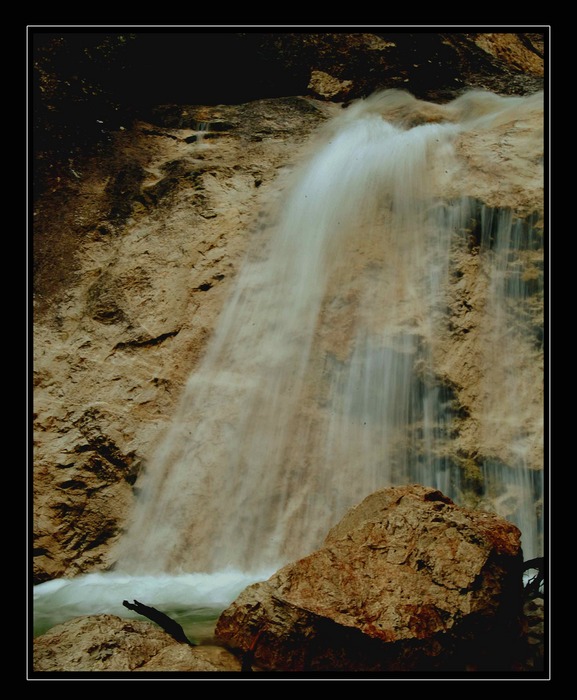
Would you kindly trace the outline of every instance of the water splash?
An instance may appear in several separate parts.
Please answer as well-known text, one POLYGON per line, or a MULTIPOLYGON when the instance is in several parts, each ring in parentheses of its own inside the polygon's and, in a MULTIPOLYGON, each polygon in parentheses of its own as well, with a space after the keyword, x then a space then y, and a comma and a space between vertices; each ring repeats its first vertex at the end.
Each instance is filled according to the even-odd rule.
POLYGON ((80 616, 106 614, 142 620, 141 616, 128 610, 122 605, 122 600, 150 602, 182 625, 189 639, 195 643, 212 643, 215 622, 219 614, 250 584, 268 578, 272 572, 262 571, 249 575, 239 571, 230 570, 212 574, 195 573, 178 575, 136 576, 110 572, 88 574, 71 579, 57 579, 34 586, 34 628, 36 637, 54 626, 80 616))
POLYGON ((534 511, 542 475, 534 476, 542 429, 534 415, 533 379, 539 376, 539 349, 530 333, 543 294, 532 253, 541 254, 542 242, 524 216, 479 203, 466 190, 466 178, 483 178, 483 173, 460 175, 465 167, 457 147, 463 135, 515 123, 516 116, 543 98, 504 98, 482 93, 467 94, 445 107, 422 102, 394 90, 355 104, 325 129, 308 161, 294 174, 279 208, 270 213, 270 223, 245 262, 204 359, 189 378, 175 419, 145 475, 133 522, 119 549, 117 570, 132 573, 216 572, 231 567, 244 571, 272 568, 311 551, 349 507, 382 486, 411 482, 437 487, 458 501, 470 490, 481 506, 505 505, 508 482, 530 486, 509 510, 522 523, 529 557, 539 545, 540 525, 534 511), (447 309, 459 294, 456 261, 464 257, 478 265, 477 283, 484 293, 473 346, 463 329, 452 329, 447 309), (463 416, 458 387, 449 380, 447 340, 461 333, 478 391, 472 415, 463 416), (478 449, 457 447, 466 432, 478 449), (489 493, 488 483, 499 482, 496 493, 489 493))

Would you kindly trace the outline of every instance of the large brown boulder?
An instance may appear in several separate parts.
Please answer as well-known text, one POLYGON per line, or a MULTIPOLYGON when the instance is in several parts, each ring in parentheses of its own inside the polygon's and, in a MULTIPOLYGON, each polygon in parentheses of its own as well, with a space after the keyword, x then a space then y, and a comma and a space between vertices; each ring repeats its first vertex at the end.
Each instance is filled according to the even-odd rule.
POLYGON ((263 669, 282 671, 423 671, 508 670, 515 666, 521 632, 522 556, 519 531, 513 524, 495 515, 459 507, 437 490, 416 485, 379 490, 353 509, 329 533, 322 548, 295 563, 287 565, 268 580, 247 588, 217 621, 216 636, 223 643, 244 654, 253 644, 255 664, 263 669))

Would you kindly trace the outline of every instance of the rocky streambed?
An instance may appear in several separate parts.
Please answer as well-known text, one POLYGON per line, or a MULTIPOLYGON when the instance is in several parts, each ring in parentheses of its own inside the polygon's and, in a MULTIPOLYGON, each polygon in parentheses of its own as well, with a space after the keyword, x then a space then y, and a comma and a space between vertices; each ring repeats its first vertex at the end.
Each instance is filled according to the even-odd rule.
POLYGON ((39 674, 112 672, 211 673, 338 676, 344 673, 370 676, 457 675, 537 677, 546 672, 544 586, 524 584, 519 530, 496 515, 460 508, 438 491, 414 486, 389 488, 375 493, 350 511, 328 534, 322 549, 284 567, 266 581, 249 586, 218 618, 214 636, 219 646, 193 646, 172 622, 141 605, 134 608, 147 618, 161 617, 158 624, 106 615, 80 617, 55 627, 34 641, 34 671, 39 674))

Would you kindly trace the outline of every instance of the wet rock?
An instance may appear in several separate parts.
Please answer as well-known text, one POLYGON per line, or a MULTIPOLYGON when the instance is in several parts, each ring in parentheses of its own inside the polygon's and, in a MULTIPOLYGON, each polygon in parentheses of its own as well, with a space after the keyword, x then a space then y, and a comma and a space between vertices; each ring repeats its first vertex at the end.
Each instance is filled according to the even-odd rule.
MULTIPOLYGON (((202 357, 250 242, 271 223, 268 209, 283 187, 283 177, 303 158, 305 143, 326 118, 342 111, 341 96, 313 100, 310 79, 328 76, 353 94, 366 96, 376 85, 409 89, 436 68, 433 58, 457 70, 456 55, 469 55, 487 78, 495 53, 515 55, 517 78, 539 79, 520 58, 539 58, 537 36, 490 35, 481 50, 478 36, 410 34, 396 36, 315 34, 245 35, 241 41, 286 67, 286 75, 298 73, 301 92, 281 90, 282 96, 233 104, 188 104, 199 98, 196 85, 185 102, 149 106, 146 121, 129 120, 109 134, 110 149, 76 154, 58 167, 44 152, 38 155, 38 167, 49 171, 48 183, 34 202, 34 478, 35 582, 112 565, 112 547, 131 513, 134 497, 133 482, 172 418, 187 377, 202 357), (104 443, 87 439, 79 419, 91 405, 107 408, 98 425, 104 443), (219 138, 197 142, 198 126, 207 125, 219 138), (109 459, 119 457, 118 469, 109 459)), ((439 375, 454 397, 459 422, 446 445, 477 472, 482 457, 508 465, 516 444, 505 421, 497 430, 483 430, 478 414, 484 374, 475 362, 482 340, 483 279, 475 250, 455 252, 462 277, 451 284, 448 325, 452 332, 437 350, 439 375)), ((456 143, 464 161, 484 177, 468 183, 466 171, 457 173, 455 197, 467 195, 491 206, 537 211, 542 207, 542 112, 524 121, 509 122, 456 143)), ((534 428, 533 413, 522 421, 532 441, 525 452, 535 473, 542 468, 541 428, 534 428)), ((533 293, 525 303, 534 341, 542 349, 542 306, 533 293)), ((521 402, 542 416, 542 367, 538 363, 527 386, 536 389, 521 402)), ((531 291, 543 276, 526 250, 517 276, 531 276, 531 291)), ((56 92, 45 92, 64 106, 71 103, 64 78, 50 83, 56 92)), ((508 72, 500 72, 509 92, 516 90, 508 72)), ((66 50, 67 40, 52 46, 56 53, 66 50)), ((516 276, 508 284, 513 291, 518 288, 516 276)), ((468 84, 465 74, 456 89, 468 84)), ((136 47, 130 39, 121 49, 136 47)), ((516 346, 510 354, 522 356, 516 346)))
POLYGON ((85 162, 72 191, 50 193, 37 203, 35 240, 34 563, 35 583, 112 565, 113 547, 132 509, 134 482, 152 447, 173 413, 188 374, 201 355, 232 285, 256 217, 273 188, 280 168, 287 166, 312 129, 324 120, 323 110, 305 99, 289 98, 238 106, 159 108, 154 124, 140 123, 118 134, 114 155, 85 162), (188 144, 185 140, 203 119, 222 137, 209 144, 188 144), (113 204, 125 217, 111 215, 113 204))
POLYGON ((494 515, 459 507, 441 493, 418 485, 380 490, 352 509, 328 535, 322 548, 295 563, 285 566, 267 581, 248 587, 218 619, 216 638, 239 653, 246 653, 258 633, 254 663, 265 670, 298 671, 338 670, 343 671, 450 671, 511 669, 520 654, 522 603, 520 532, 514 525, 494 515))

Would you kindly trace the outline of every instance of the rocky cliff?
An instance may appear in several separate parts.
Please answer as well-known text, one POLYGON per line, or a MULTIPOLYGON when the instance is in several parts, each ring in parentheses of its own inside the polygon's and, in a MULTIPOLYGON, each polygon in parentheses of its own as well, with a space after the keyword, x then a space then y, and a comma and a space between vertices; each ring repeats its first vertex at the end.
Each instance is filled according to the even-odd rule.
MULTIPOLYGON (((150 65, 151 36, 125 35, 96 39, 50 33, 35 40, 36 189, 32 207, 33 261, 33 459, 34 581, 39 582, 112 566, 112 548, 124 529, 148 458, 170 422, 187 377, 201 357, 250 242, 263 225, 263 213, 280 194, 284 175, 301 159, 311 135, 350 101, 382 88, 401 88, 432 102, 445 102, 469 87, 483 87, 505 94, 529 94, 543 86, 543 34, 290 33, 217 35, 209 39, 230 55, 224 75, 210 61, 194 65, 199 51, 205 57, 208 37, 181 35, 156 56, 162 69, 150 65), (186 54, 191 81, 162 80, 186 54)), ((481 437, 475 403, 483 384, 474 358, 482 320, 477 296, 485 282, 479 277, 474 228, 469 251, 460 259, 450 298, 452 333, 437 351, 446 386, 450 387, 461 422, 452 453, 470 484, 470 500, 478 500, 479 454, 507 463, 510 444, 505 429, 481 437)), ((499 123, 489 134, 477 134, 459 144, 463 158, 481 178, 459 178, 459 191, 494 211, 512 207, 542 232, 542 112, 537 108, 521 121, 499 123)), ((527 302, 527 322, 542 333, 542 296, 527 302)), ((544 264, 527 251, 519 274, 539 279, 544 264)), ((542 334, 530 362, 538 386, 542 370, 542 334)), ((532 469, 542 468, 542 447, 531 440, 528 449, 532 469)), ((528 424, 544 396, 538 389, 526 402, 528 424)), ((506 510, 515 496, 513 486, 498 493, 506 510)), ((539 426, 527 426, 533 436, 539 426)))
POLYGON ((267 197, 271 197, 276 174, 289 165, 309 131, 326 115, 327 105, 302 98, 287 98, 232 107, 177 107, 159 110, 156 122, 140 122, 116 134, 112 158, 87 160, 67 182, 46 193, 36 205, 36 269, 34 366, 36 557, 39 580, 109 565, 106 552, 118 535, 129 512, 141 465, 168 423, 187 376, 203 352, 267 197))

